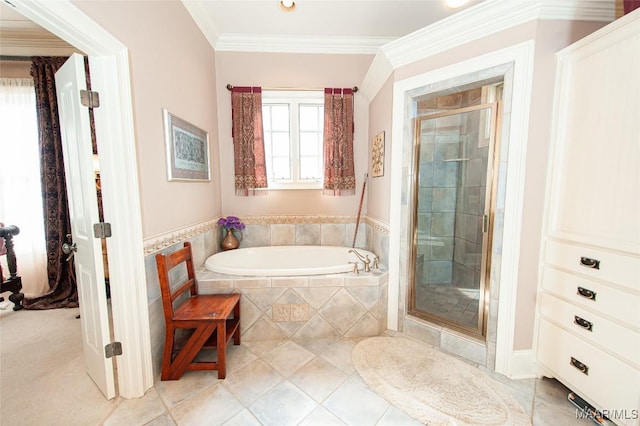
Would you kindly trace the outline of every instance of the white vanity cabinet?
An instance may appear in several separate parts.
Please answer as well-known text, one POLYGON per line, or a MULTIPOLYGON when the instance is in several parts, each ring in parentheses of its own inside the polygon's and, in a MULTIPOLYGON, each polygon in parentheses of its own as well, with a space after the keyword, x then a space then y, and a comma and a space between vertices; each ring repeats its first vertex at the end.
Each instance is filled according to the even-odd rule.
POLYGON ((608 412, 612 422, 623 425, 639 425, 640 395, 640 10, 636 10, 559 52, 549 177, 537 313, 536 358, 543 374, 557 379, 599 410, 608 412))

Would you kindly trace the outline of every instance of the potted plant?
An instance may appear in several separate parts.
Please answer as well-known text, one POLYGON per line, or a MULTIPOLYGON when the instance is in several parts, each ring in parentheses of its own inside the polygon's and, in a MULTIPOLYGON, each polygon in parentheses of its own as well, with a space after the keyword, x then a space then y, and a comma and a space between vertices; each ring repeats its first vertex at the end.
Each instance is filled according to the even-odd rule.
POLYGON ((239 241, 234 232, 235 231, 240 232, 240 239, 242 239, 242 232, 245 228, 245 224, 236 216, 229 216, 225 217, 218 218, 217 224, 227 232, 221 242, 221 248, 224 250, 228 250, 235 249, 239 247, 239 241))

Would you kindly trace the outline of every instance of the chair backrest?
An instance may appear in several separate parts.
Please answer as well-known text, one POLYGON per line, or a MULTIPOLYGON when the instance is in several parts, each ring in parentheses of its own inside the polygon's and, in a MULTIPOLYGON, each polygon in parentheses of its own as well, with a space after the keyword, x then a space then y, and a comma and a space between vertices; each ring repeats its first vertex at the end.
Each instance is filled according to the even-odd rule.
POLYGON ((164 255, 160 253, 156 255, 156 260, 164 312, 165 317, 165 321, 172 321, 174 309, 173 302, 189 289, 191 297, 198 295, 191 247, 190 242, 185 242, 183 247, 170 254, 164 255), (172 290, 171 280, 169 275, 172 269, 182 264, 186 263, 186 268, 187 274, 186 281, 174 285, 172 290))

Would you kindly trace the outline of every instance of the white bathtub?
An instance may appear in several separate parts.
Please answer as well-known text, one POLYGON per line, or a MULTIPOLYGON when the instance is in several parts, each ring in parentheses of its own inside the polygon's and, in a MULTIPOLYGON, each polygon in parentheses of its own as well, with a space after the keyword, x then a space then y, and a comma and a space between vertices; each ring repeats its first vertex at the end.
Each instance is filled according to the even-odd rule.
MULTIPOLYGON (((233 275, 266 276, 293 276, 329 274, 347 272, 352 272, 354 268, 353 262, 357 261, 361 270, 365 267, 354 253, 349 253, 350 248, 346 247, 324 246, 270 246, 266 247, 243 248, 216 253, 208 258, 205 263, 205 268, 214 272, 233 275)), ((366 250, 356 249, 363 256, 368 255, 372 262, 376 255, 366 250)))

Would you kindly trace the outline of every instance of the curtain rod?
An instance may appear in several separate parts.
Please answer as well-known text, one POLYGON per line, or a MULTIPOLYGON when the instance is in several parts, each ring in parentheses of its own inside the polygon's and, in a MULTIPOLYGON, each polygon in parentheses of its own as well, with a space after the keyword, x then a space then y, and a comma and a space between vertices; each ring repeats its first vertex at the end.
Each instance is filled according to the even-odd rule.
POLYGON ((33 57, 29 56, 14 56, 4 55, 0 55, 0 60, 13 61, 31 61, 33 57))
MULTIPOLYGON (((263 90, 296 91, 324 91, 324 88, 315 88, 295 87, 262 87, 263 90)), ((231 91, 232 90, 234 86, 230 84, 226 85, 227 90, 231 91)), ((358 87, 354 86, 352 90, 355 94, 358 90, 358 87)))

